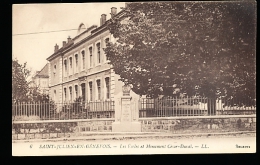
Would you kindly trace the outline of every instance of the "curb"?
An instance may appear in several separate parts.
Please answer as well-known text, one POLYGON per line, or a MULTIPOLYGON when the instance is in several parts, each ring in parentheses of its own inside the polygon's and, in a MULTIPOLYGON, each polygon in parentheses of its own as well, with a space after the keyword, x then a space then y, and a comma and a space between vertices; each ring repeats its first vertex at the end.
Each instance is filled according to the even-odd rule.
POLYGON ((185 134, 181 134, 153 133, 111 133, 111 135, 110 136, 107 132, 106 134, 108 135, 93 133, 88 133, 82 136, 74 137, 49 139, 40 139, 20 140, 12 140, 12 143, 29 142, 54 142, 67 141, 86 140, 122 140, 140 138, 138 139, 149 138, 159 138, 157 137, 163 138, 186 137, 207 136, 207 137, 211 136, 228 135, 247 134, 256 134, 256 131, 241 131, 239 132, 233 132, 213 133, 201 133, 185 134))

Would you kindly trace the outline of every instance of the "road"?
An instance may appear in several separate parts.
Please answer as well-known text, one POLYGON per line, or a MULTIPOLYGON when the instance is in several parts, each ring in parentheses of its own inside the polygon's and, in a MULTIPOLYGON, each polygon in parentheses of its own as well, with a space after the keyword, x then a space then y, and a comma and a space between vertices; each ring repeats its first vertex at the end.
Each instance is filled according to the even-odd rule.
POLYGON ((25 142, 13 142, 12 148, 13 156, 25 156, 64 155, 102 155, 143 154, 182 154, 186 153, 190 154, 197 153, 252 153, 256 152, 256 137, 253 133, 253 135, 243 135, 221 136, 212 136, 190 137, 192 136, 184 137, 156 137, 134 138, 120 138, 108 140, 75 140, 71 139, 68 141, 59 141, 25 142))

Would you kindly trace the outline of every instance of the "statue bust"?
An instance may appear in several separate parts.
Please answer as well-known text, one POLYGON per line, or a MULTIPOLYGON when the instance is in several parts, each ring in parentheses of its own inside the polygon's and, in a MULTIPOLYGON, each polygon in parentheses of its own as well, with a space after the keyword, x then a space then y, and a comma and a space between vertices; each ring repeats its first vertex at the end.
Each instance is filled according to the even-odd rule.
POLYGON ((130 96, 130 92, 131 88, 129 85, 124 85, 122 88, 123 96, 130 96))

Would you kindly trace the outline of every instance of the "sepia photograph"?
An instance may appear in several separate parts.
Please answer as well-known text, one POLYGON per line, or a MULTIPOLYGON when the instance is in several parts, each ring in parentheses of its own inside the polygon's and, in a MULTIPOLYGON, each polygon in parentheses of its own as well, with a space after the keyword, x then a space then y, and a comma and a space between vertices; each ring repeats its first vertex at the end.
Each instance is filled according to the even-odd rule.
POLYGON ((245 153, 256 153, 256 35, 257 3, 253 0, 239 1, 214 1, 203 2, 199 1, 137 2, 69 3, 12 4, 12 156, 110 155, 178 154, 245 153))

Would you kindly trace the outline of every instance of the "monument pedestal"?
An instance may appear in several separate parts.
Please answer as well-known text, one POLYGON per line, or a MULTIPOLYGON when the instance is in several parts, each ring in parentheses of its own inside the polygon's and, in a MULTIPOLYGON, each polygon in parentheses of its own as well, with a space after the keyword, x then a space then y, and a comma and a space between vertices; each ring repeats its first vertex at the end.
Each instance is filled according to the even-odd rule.
POLYGON ((113 123, 112 124, 112 132, 141 132, 141 123, 139 122, 128 122, 130 123, 124 122, 115 122, 113 123))
POLYGON ((133 101, 132 98, 129 93, 129 95, 124 95, 120 98, 118 98, 115 108, 115 122, 112 123, 112 132, 141 132, 141 124, 142 123, 138 122, 139 113, 138 106, 138 100, 134 99, 133 101))

